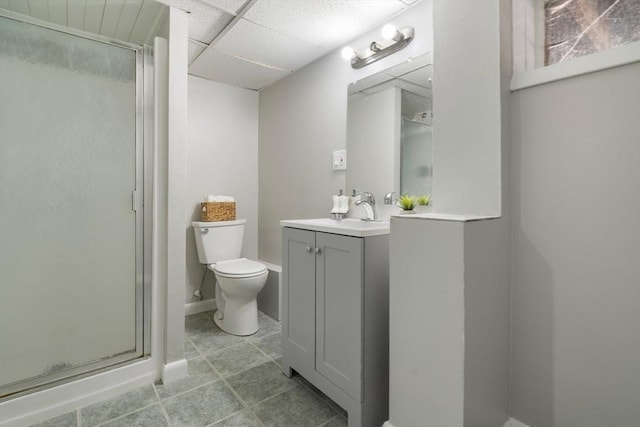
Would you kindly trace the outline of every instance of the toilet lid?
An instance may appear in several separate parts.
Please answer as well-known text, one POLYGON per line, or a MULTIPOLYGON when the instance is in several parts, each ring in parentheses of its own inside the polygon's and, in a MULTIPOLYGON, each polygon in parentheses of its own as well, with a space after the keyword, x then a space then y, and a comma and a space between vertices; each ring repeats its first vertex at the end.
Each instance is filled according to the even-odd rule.
POLYGON ((253 275, 266 271, 266 267, 264 264, 244 258, 217 262, 214 268, 216 272, 226 275, 253 275))

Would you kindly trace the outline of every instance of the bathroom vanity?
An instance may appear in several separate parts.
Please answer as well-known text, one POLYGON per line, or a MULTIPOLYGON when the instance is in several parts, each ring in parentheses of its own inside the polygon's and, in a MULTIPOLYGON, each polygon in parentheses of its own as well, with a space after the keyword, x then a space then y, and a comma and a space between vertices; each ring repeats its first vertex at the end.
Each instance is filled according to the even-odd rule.
POLYGON ((369 222, 352 219, 337 221, 329 219, 283 221, 282 328, 282 370, 289 377, 296 371, 348 412, 349 427, 382 425, 388 418, 389 356, 389 222, 369 222))

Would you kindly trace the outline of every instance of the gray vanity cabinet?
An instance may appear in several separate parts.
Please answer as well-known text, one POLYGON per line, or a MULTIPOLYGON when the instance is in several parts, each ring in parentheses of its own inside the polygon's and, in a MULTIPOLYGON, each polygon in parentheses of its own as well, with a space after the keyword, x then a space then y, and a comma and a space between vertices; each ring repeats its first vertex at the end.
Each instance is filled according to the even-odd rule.
POLYGON ((292 368, 348 411, 350 427, 381 425, 387 419, 388 409, 388 235, 356 237, 285 227, 283 233, 282 312, 283 372, 290 376, 292 368))

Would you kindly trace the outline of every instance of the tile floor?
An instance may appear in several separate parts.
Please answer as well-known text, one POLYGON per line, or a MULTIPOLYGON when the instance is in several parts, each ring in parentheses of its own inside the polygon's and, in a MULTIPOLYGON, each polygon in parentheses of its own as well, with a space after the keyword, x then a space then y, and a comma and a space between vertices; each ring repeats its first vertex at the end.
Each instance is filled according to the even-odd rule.
POLYGON ((168 385, 150 384, 112 399, 82 408, 35 425, 39 427, 93 426, 126 427, 134 426, 155 427, 167 426, 266 427, 347 427, 346 413, 334 403, 298 375, 289 379, 281 373, 278 362, 280 355, 280 324, 261 312, 259 318, 260 330, 251 337, 239 337, 223 333, 213 322, 213 312, 206 312, 186 317, 185 357, 188 362, 189 376, 168 385))

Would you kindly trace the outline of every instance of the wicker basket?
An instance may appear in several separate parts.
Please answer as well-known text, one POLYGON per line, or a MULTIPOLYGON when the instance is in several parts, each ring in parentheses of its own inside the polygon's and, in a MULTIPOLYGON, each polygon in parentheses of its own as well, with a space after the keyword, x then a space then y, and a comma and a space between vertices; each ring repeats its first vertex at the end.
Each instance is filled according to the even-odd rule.
POLYGON ((201 222, 225 221, 234 220, 236 219, 236 202, 201 202, 201 222))

